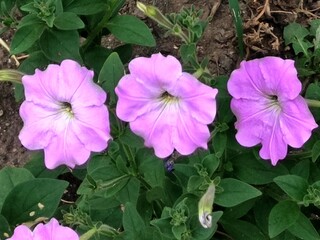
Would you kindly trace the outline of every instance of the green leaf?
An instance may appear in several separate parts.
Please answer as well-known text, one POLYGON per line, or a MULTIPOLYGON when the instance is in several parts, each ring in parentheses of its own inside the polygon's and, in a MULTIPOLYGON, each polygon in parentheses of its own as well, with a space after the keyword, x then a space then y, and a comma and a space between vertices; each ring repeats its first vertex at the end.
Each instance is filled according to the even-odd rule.
MULTIPOLYGON (((0 236, 2 237, 2 236, 6 237, 11 236, 12 232, 11 231, 10 226, 5 217, 1 215, 0 216, 0 236)), ((2 238, 0 238, 1 240, 2 238)))
MULTIPOLYGON (((320 88, 319 83, 313 83, 309 84, 307 89, 305 97, 308 99, 312 99, 319 100, 320 98, 320 88)), ((318 121, 320 120, 320 111, 318 111, 318 108, 310 108, 311 111, 313 115, 317 122, 318 121)), ((314 154, 313 152, 312 150, 312 154, 314 154)))
MULTIPOLYGON (((144 147, 144 142, 143 138, 142 138, 135 134, 131 131, 130 127, 126 127, 123 133, 119 136, 119 140, 120 142, 125 144, 129 146, 130 147, 140 149, 144 147)), ((156 160, 159 161, 159 159, 156 160)))
POLYGON ((120 191, 119 192, 116 197, 119 201, 120 202, 124 203, 129 202, 134 205, 136 206, 139 195, 140 186, 140 182, 137 178, 133 177, 131 177, 125 187, 120 191))
POLYGON ((288 228, 288 231, 292 234, 296 236, 300 239, 317 240, 319 240, 320 239, 320 235, 319 234, 314 227, 310 221, 305 215, 300 212, 299 217, 295 224, 288 228))
POLYGON ((124 42, 127 43, 135 44, 144 46, 148 46, 152 47, 156 45, 155 40, 151 33, 150 29, 148 27, 145 23, 134 16, 126 15, 119 15, 111 19, 110 19, 106 26, 115 37, 124 42))
POLYGON ((298 206, 295 202, 289 201, 282 201, 275 205, 272 209, 269 216, 269 235, 271 238, 275 237, 287 229, 295 224, 299 218, 300 215, 300 211, 298 206))
POLYGON ((71 4, 67 5, 64 10, 66 12, 72 12, 78 15, 92 15, 105 10, 107 9, 107 6, 103 0, 93 0, 95 1, 89 0, 75 0, 77 1, 72 1, 71 4))
POLYGON ((221 133, 222 132, 218 132, 213 138, 212 146, 213 146, 216 156, 220 158, 223 154, 227 146, 227 136, 225 132, 221 133))
POLYGON ((20 28, 24 26, 31 25, 43 25, 43 21, 35 14, 29 14, 25 16, 19 21, 18 26, 18 28, 20 28))
POLYGON ((81 29, 85 27, 84 23, 83 22, 75 13, 69 12, 63 12, 63 13, 57 16, 56 17, 54 20, 54 26, 61 30, 72 30, 81 29))
POLYGON ((222 225, 226 232, 235 239, 238 240, 267 240, 268 238, 254 225, 253 224, 246 221, 236 219, 232 220, 233 219, 228 219, 228 221, 222 221, 222 225))
POLYGON ((288 171, 281 163, 276 166, 272 166, 269 162, 259 159, 259 160, 255 158, 252 154, 243 154, 241 155, 237 155, 237 157, 232 159, 233 166, 234 170, 234 174, 241 180, 246 182, 250 184, 266 184, 272 182, 274 178, 280 175, 285 175, 289 173, 288 171))
POLYGON ((303 200, 303 197, 307 194, 307 190, 309 185, 307 181, 303 178, 299 176, 293 175, 283 175, 285 176, 280 176, 275 178, 274 181, 276 184, 294 200, 299 202, 303 200))
POLYGON ((145 224, 143 220, 137 211, 135 205, 129 202, 125 204, 125 210, 123 214, 123 224, 124 230, 132 236, 131 240, 132 239, 134 239, 139 236, 140 232, 142 232, 145 227, 145 224))
POLYGON ((219 187, 223 188, 223 192, 219 193, 216 194, 215 203, 221 206, 228 207, 232 207, 237 205, 250 199, 260 196, 262 193, 258 190, 250 185, 244 182, 240 181, 236 179, 228 178, 226 178, 221 180, 219 187))
POLYGON ((68 169, 64 166, 61 166, 53 170, 51 170, 47 169, 44 163, 44 156, 43 152, 38 152, 32 154, 29 161, 23 167, 30 171, 33 175, 34 176, 38 178, 56 178, 61 174, 67 170, 68 169))
POLYGON ((84 60, 85 66, 86 66, 94 70, 95 72, 95 76, 98 76, 99 72, 100 72, 103 65, 105 61, 112 52, 112 50, 105 48, 101 46, 95 46, 87 49, 82 55, 84 60))
POLYGON ((33 221, 40 217, 52 217, 57 208, 61 198, 64 191, 68 185, 68 182, 54 179, 39 178, 23 182, 14 187, 5 200, 1 213, 8 221, 12 225, 20 224, 24 222, 33 221))
POLYGON ((202 163, 203 167, 205 167, 208 173, 208 176, 211 177, 215 171, 216 171, 220 164, 220 159, 218 158, 213 154, 210 154, 203 158, 202 163))
POLYGON ((304 38, 309 35, 309 31, 306 28, 301 25, 297 23, 292 23, 290 24, 284 28, 284 33, 283 35, 285 40, 285 45, 292 44, 295 54, 302 53, 306 54, 304 55, 308 57, 308 52, 307 50, 311 47, 313 47, 313 44, 306 40, 304 38))
POLYGON ((26 169, 22 168, 4 167, 0 172, 0 209, 1 209, 5 200, 7 196, 14 187, 19 184, 23 182, 28 181, 34 178, 32 174, 26 169))
POLYGON ((319 140, 316 142, 315 143, 312 148, 312 162, 316 162, 320 155, 320 140, 319 140))
POLYGON ((47 58, 51 60, 56 62, 60 62, 65 59, 72 59, 77 61, 81 63, 82 61, 80 56, 79 49, 80 44, 78 32, 75 30, 71 31, 66 31, 50 29, 46 29, 42 35, 40 39, 40 46, 47 58))
POLYGON ((310 159, 305 159, 300 161, 290 169, 290 173, 293 175, 296 175, 301 177, 307 180, 308 178, 309 180, 310 172, 310 159))
POLYGON ((10 53, 12 54, 16 54, 21 53, 29 49, 39 38, 42 34, 45 28, 45 24, 34 24, 30 25, 27 25, 22 27, 18 29, 13 38, 12 41, 10 49, 10 53))
POLYGON ((117 98, 115 92, 114 93, 115 88, 118 84, 119 81, 124 74, 124 67, 120 59, 118 54, 114 52, 110 54, 104 63, 101 70, 99 74, 98 81, 102 86, 102 88, 110 94, 110 104, 114 104, 117 102, 117 98))

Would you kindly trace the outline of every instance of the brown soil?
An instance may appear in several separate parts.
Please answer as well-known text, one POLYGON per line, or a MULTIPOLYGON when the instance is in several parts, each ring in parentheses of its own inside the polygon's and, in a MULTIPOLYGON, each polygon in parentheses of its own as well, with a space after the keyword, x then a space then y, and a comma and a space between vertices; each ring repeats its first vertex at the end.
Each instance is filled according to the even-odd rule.
MULTIPOLYGON (((283 27, 287 24, 294 21, 307 24, 310 20, 319 16, 320 1, 300 0, 239 0, 241 6, 244 29, 244 39, 246 46, 246 58, 250 59, 267 55, 275 55, 285 57, 291 54, 290 49, 285 48, 282 37, 283 27)), ((231 14, 229 9, 228 0, 222 0, 221 4, 213 16, 201 41, 198 46, 199 57, 202 58, 206 55, 209 59, 209 69, 214 75, 229 74, 237 65, 240 59, 238 51, 236 46, 237 44, 234 27, 231 14)), ((0 82, 0 168, 6 165, 22 165, 27 161, 29 153, 22 147, 18 139, 18 134, 22 125, 18 112, 19 104, 15 102, 13 95, 13 88, 11 84, 0 82)), ((157 41, 157 46, 154 48, 148 48, 136 47, 134 54, 147 56, 153 53, 160 52, 173 55, 178 57, 178 49, 181 43, 178 38, 165 35, 165 31, 152 21, 144 17, 135 6, 135 1, 128 1, 123 10, 124 12, 138 16, 142 19, 150 26, 157 41)), ((156 6, 164 13, 178 12, 183 7, 190 7, 192 3, 199 9, 203 9, 203 16, 206 17, 214 13, 214 7, 218 0, 199 0, 195 1, 187 0, 148 0, 143 2, 147 4, 152 4, 156 6)), ((9 68, 16 68, 15 64, 8 59, 8 53, 0 46, 0 69, 9 68)), ((12 33, 6 33, 0 37, 10 43, 12 33)))

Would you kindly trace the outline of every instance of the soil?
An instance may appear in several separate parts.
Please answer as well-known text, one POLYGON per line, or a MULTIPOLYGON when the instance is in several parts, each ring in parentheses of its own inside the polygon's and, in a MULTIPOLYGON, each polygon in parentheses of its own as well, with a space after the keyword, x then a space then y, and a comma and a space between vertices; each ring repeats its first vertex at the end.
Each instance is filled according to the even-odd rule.
MULTIPOLYGON (((295 21, 301 23, 306 24, 312 19, 320 17, 320 1, 300 0, 239 0, 243 20, 245 49, 246 59, 250 59, 269 55, 273 55, 285 57, 292 56, 292 52, 290 48, 286 48, 282 37, 283 27, 289 23, 295 21)), ((198 51, 200 59, 207 56, 209 60, 209 70, 215 75, 226 75, 230 74, 232 70, 236 68, 240 60, 234 26, 231 13, 229 9, 228 0, 222 0, 220 5, 215 13, 216 4, 220 0, 145 0, 144 4, 151 4, 157 7, 165 14, 177 12, 183 7, 189 8, 192 4, 198 9, 203 9, 203 17, 212 16, 205 33, 198 46, 198 51)), ((13 95, 13 86, 9 83, 0 82, 0 168, 10 165, 15 166, 23 165, 29 159, 29 152, 25 150, 18 139, 18 135, 22 125, 18 112, 20 103, 16 102, 13 95)), ((129 0, 121 11, 130 14, 135 15, 144 20, 152 30, 158 45, 154 48, 149 48, 135 47, 134 56, 148 56, 159 51, 165 55, 170 54, 178 57, 178 51, 181 41, 177 37, 166 36, 166 32, 151 20, 146 18, 135 6, 135 1, 129 0)), ((14 61, 9 57, 8 53, 4 48, 0 46, 0 69, 11 68, 16 68, 14 61)), ((0 36, 4 40, 10 45, 10 40, 12 37, 13 32, 7 32, 0 36)), ((111 42, 107 41, 103 44, 117 44, 117 42, 111 42)))

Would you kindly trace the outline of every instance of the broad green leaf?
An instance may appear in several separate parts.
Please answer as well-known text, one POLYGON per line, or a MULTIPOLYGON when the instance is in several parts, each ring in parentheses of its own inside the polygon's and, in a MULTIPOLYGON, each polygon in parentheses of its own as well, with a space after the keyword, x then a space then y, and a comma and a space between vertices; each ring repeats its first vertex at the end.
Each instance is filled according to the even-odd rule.
POLYGON ((39 38, 42 34, 45 28, 45 24, 34 24, 30 25, 27 25, 22 27, 18 29, 13 38, 12 41, 10 49, 10 53, 12 54, 16 54, 21 53, 29 49, 39 38))
POLYGON ((268 220, 271 210, 277 202, 268 196, 266 194, 256 201, 256 202, 253 209, 254 216, 256 224, 257 227, 266 235, 268 235, 268 224, 269 226, 268 220))
MULTIPOLYGON (((308 99, 313 99, 317 100, 320 99, 320 88, 319 83, 313 83, 309 84, 307 89, 305 97, 308 99)), ((318 121, 320 120, 320 111, 318 111, 318 108, 313 108, 311 107, 310 109, 313 115, 317 122, 318 121)), ((313 150, 312 151, 313 156, 312 158, 314 161, 316 151, 316 150, 317 149, 313 150)))
POLYGON ((150 29, 148 27, 145 23, 134 16, 126 15, 119 15, 110 19, 106 26, 115 37, 124 42, 134 44, 145 46, 148 46, 152 47, 156 45, 155 40, 151 33, 150 29))
MULTIPOLYGON (((129 146, 130 147, 140 149, 144 147, 144 140, 140 137, 132 132, 130 128, 131 127, 126 127, 123 133, 119 136, 119 140, 120 142, 125 144, 129 146)), ((159 161, 159 159, 156 160, 159 161)))
POLYGON ((318 28, 319 30, 320 24, 320 19, 315 19, 311 21, 310 24, 310 33, 312 36, 316 36, 317 32, 318 28))
POLYGON ((19 184, 23 182, 28 181, 34 178, 32 174, 27 169, 21 168, 6 167, 0 170, 0 211, 7 196, 14 187, 19 184))
POLYGON ((139 196, 140 186, 140 182, 137 178, 133 177, 131 177, 125 187, 120 190, 116 197, 119 201, 120 202, 124 203, 129 202, 134 205, 136 205, 139 196))
POLYGON ((137 211, 135 205, 129 202, 125 204, 125 209, 123 215, 123 224, 124 230, 132 236, 131 240, 132 239, 136 239, 143 230, 145 228, 145 224, 143 220, 137 211))
POLYGON ((83 22, 75 13, 69 12, 63 12, 63 13, 55 17, 54 22, 54 26, 61 30, 72 30, 81 29, 85 26, 83 22))
POLYGON ((213 154, 210 154, 203 158, 202 163, 203 167, 205 167, 208 173, 209 177, 211 177, 215 171, 216 171, 220 164, 220 159, 218 158, 213 154))
POLYGON ((192 44, 183 44, 181 45, 179 50, 180 54, 181 57, 184 62, 184 63, 188 63, 191 59, 195 58, 196 48, 196 47, 195 43, 190 43, 192 44))
POLYGON ((233 237, 233 239, 240 240, 266 240, 268 239, 256 226, 249 222, 241 220, 236 219, 232 220, 233 219, 229 219, 226 221, 222 221, 222 223, 221 223, 223 227, 229 235, 233 237))
POLYGON ((292 44, 295 54, 302 53, 304 53, 306 57, 307 55, 308 57, 308 49, 314 46, 313 45, 313 44, 306 40, 305 37, 309 35, 309 31, 304 27, 301 25, 297 23, 292 23, 290 24, 284 28, 284 32, 283 34, 285 41, 286 45, 291 44, 292 44))
POLYGON ((280 175, 284 175, 289 173, 288 171, 281 163, 276 166, 272 166, 269 162, 263 160, 259 160, 255 158, 252 154, 242 154, 232 159, 234 174, 241 180, 250 184, 266 184, 272 182, 274 178, 280 175))
POLYGON ((10 226, 5 217, 1 215, 0 216, 0 239, 2 239, 4 237, 8 238, 7 237, 11 236, 11 231, 10 226))
POLYGON ((65 5, 64 11, 66 12, 70 12, 74 13, 78 15, 92 15, 105 10, 107 9, 107 6, 103 0, 93 0, 95 1, 89 0, 75 0, 77 1, 72 1, 71 3, 66 6, 65 5))
POLYGON ((33 221, 40 217, 45 217, 49 218, 53 215, 57 208, 61 198, 64 191, 68 185, 68 182, 54 179, 39 178, 23 182, 14 187, 8 195, 3 205, 1 213, 8 221, 12 225, 20 224, 24 222, 33 221))
POLYGON ((80 42, 78 32, 75 30, 66 31, 50 29, 46 29, 42 35, 40 39, 40 46, 43 52, 46 56, 49 59, 56 62, 60 62, 65 59, 72 59, 77 61, 80 63, 82 62, 79 51, 80 42))
POLYGON ((97 80, 99 72, 100 72, 103 65, 105 61, 112 52, 112 50, 105 48, 101 46, 95 46, 87 49, 82 55, 84 60, 85 66, 89 67, 89 68, 94 70, 96 79, 97 80))
POLYGON ((272 209, 269 216, 269 235, 271 238, 275 237, 287 229, 295 224, 299 218, 300 215, 300 211, 298 206, 295 202, 289 201, 282 201, 275 205, 272 209))
POLYGON ((43 25, 44 22, 35 14, 29 14, 25 16, 19 21, 18 26, 18 28, 20 28, 24 26, 31 25, 43 25))
POLYGON ((219 185, 223 190, 221 193, 216 193, 215 203, 221 206, 228 207, 232 207, 244 202, 248 200, 259 196, 262 194, 259 190, 244 182, 240 181, 236 179, 228 178, 224 178, 226 179, 222 179, 219 185))
POLYGON ((298 162, 290 169, 290 173, 293 175, 296 175, 301 177, 307 180, 309 179, 310 173, 310 159, 306 159, 298 162))
POLYGON ((36 178, 56 178, 61 174, 67 170, 68 169, 64 166, 61 166, 53 170, 51 170, 47 169, 44 163, 44 156, 43 152, 32 153, 30 160, 24 165, 24 169, 25 168, 31 172, 36 178))
POLYGON ((316 240, 320 240, 320 236, 316 229, 314 227, 310 220, 305 215, 300 212, 299 217, 295 224, 288 228, 288 231, 292 234, 296 236, 300 239, 316 240))
POLYGON ((256 203, 257 199, 253 199, 246 201, 236 206, 229 208, 226 209, 223 213, 223 219, 237 219, 246 215, 254 205, 256 203))
POLYGON ((122 76, 124 75, 124 67, 120 59, 118 54, 114 52, 110 54, 104 63, 101 70, 99 74, 98 81, 102 86, 102 88, 110 94, 110 104, 114 104, 117 102, 117 98, 114 90, 122 76))
POLYGON ((171 218, 172 217, 169 217, 161 216, 161 218, 155 219, 151 221, 150 222, 151 225, 156 227, 161 233, 162 236, 168 239, 175 239, 172 231, 171 218))
POLYGON ((213 146, 216 156, 220 158, 223 154, 227 146, 227 134, 224 132, 218 132, 213 138, 212 146, 213 146))
POLYGON ((299 176, 293 175, 283 175, 285 176, 280 176, 275 178, 274 181, 278 186, 294 200, 299 202, 303 200, 303 197, 307 194, 307 190, 309 185, 307 181, 303 178, 299 176))

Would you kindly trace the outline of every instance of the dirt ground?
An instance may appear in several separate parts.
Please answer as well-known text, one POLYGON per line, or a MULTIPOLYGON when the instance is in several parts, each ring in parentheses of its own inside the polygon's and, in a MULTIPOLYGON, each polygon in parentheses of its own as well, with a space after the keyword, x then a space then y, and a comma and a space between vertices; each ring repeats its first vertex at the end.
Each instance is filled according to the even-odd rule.
MULTIPOLYGON (((320 1, 308 0, 239 0, 244 29, 244 39, 247 59, 271 55, 286 57, 292 56, 292 52, 290 48, 285 48, 282 36, 284 26, 291 22, 295 21, 306 24, 312 19, 320 17, 320 1)), ((220 5, 218 4, 219 0, 149 0, 141 2, 155 5, 164 13, 178 12, 183 7, 190 7, 193 3, 196 8, 203 10, 203 17, 213 16, 198 47, 200 59, 206 55, 209 59, 209 69, 215 75, 228 75, 238 64, 240 59, 238 51, 236 38, 232 16, 229 9, 228 0, 222 0, 220 5)), ((22 122, 19 116, 19 107, 20 103, 16 103, 13 94, 13 88, 12 84, 0 82, 0 168, 7 165, 23 165, 29 158, 29 152, 21 146, 18 137, 19 132, 22 126, 22 122)), ((179 39, 165 36, 165 31, 155 23, 143 16, 135 6, 135 1, 128 0, 122 11, 123 12, 135 15, 142 19, 150 26, 157 41, 157 46, 154 48, 148 48, 136 47, 134 54, 136 56, 142 55, 147 56, 153 53, 160 52, 166 55, 171 54, 178 57, 178 48, 181 43, 179 39)), ((11 68, 16 68, 15 64, 9 57, 8 53, 4 48, 0 46, 0 69, 11 68)), ((13 33, 6 33, 0 36, 0 37, 10 45, 10 40, 13 33)), ((106 41, 105 45, 114 43, 106 41)))

